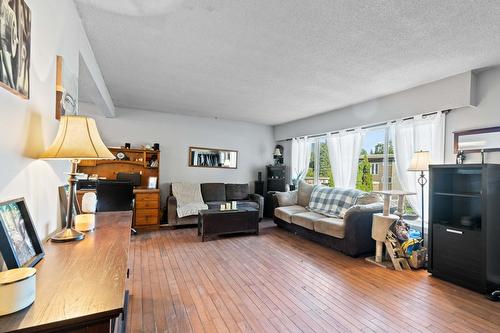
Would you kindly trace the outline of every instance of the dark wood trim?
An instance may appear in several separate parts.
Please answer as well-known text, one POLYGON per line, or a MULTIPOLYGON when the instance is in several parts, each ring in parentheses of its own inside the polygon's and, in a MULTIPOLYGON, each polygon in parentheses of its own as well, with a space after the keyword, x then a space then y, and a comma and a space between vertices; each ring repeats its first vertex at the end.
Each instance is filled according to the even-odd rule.
MULTIPOLYGON (((469 135, 482 134, 500 132, 500 125, 495 127, 483 128, 467 130, 453 132, 454 136, 454 154, 458 153, 458 141, 460 136, 465 136, 469 135)), ((498 148, 492 148, 484 149, 484 152, 493 152, 500 151, 500 147, 498 148)), ((481 152, 481 149, 472 149, 470 150, 465 150, 463 151, 473 153, 477 153, 481 152)))

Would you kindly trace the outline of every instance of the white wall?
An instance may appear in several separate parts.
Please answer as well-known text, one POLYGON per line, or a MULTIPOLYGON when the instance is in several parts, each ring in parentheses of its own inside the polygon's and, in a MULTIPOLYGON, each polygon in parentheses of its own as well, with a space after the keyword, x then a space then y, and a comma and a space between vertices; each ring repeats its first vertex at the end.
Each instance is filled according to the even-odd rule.
MULTIPOLYGON (((309 135, 349 128, 402 118, 421 113, 428 107, 428 101, 417 99, 413 96, 409 96, 407 92, 391 95, 391 99, 397 99, 399 104, 408 106, 397 110, 386 104, 387 96, 382 98, 359 104, 323 115, 304 119, 295 122, 277 126, 275 130, 275 136, 278 141, 290 135, 309 135), (377 112, 373 112, 375 105, 377 112), (413 113, 408 112, 413 109, 413 113)), ((487 127, 500 126, 500 68, 493 68, 479 72, 473 76, 476 88, 474 93, 470 97, 477 106, 473 107, 463 107, 452 110, 446 117, 446 136, 445 159, 446 163, 455 163, 455 155, 453 151, 453 132, 463 130, 487 127)), ((450 85, 432 85, 432 90, 427 92, 436 98, 435 102, 442 96, 447 96, 450 91, 457 92, 450 85)), ((500 153, 495 152, 486 154, 486 162, 493 163, 500 163, 500 153)), ((480 154, 469 154, 466 163, 480 162, 480 154)), ((285 147, 285 151, 290 149, 290 141, 282 141, 278 143, 285 147)), ((454 85, 461 91, 467 91, 465 85, 454 85)), ((285 164, 290 164, 290 156, 285 156, 285 164)), ((455 93, 455 98, 460 97, 455 93)))
POLYGON ((475 86, 476 82, 474 75, 470 71, 400 92, 335 110, 318 115, 275 126, 275 140, 282 140, 300 136, 318 134, 365 125, 369 125, 419 114, 457 108, 476 104, 475 86))
POLYGON ((95 118, 102 138, 108 146, 121 146, 126 142, 136 145, 160 143, 161 156, 160 175, 160 187, 162 191, 162 204, 168 192, 168 184, 175 181, 196 182, 203 182, 248 183, 253 191, 253 181, 257 179, 257 172, 261 170, 265 176, 265 165, 271 163, 274 145, 273 128, 270 126, 209 118, 184 116, 158 112, 120 108, 116 108, 116 118, 106 118, 99 115, 94 104, 80 103, 80 112, 91 115, 95 118), (226 149, 233 149, 238 151, 238 169, 196 168, 188 167, 188 148, 191 146, 226 149))
POLYGON ((31 1, 26 1, 32 12, 31 65, 31 95, 29 100, 24 100, 0 87, 0 202, 19 197, 24 197, 41 238, 45 237, 56 229, 60 220, 57 187, 66 181, 65 172, 69 172, 69 164, 65 162, 52 162, 37 160, 38 156, 52 141, 56 134, 59 122, 55 118, 55 93, 56 55, 62 55, 67 65, 76 74, 79 68, 79 45, 82 38, 86 38, 78 13, 72 1, 57 0, 31 1))
MULTIPOLYGON (((478 106, 474 108, 470 107, 462 108, 453 111, 449 113, 446 119, 446 144, 445 157, 446 163, 455 163, 455 155, 453 151, 453 141, 454 139, 453 132, 457 131, 480 128, 500 126, 500 67, 481 72, 477 76, 477 90, 478 106)), ((500 152, 486 153, 485 161, 489 163, 500 163, 500 152)), ((465 163, 481 162, 480 154, 468 154, 465 163)), ((498 145, 500 148, 500 141, 498 145)))

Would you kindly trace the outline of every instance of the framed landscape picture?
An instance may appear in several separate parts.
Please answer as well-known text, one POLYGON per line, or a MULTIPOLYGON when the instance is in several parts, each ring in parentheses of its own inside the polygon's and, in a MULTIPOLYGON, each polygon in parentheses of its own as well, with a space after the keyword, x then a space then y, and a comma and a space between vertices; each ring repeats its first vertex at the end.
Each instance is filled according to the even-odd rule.
POLYGON ((26 99, 29 99, 30 91, 30 66, 31 44, 31 12, 24 0, 0 0, 0 86, 26 99))
POLYGON ((12 269, 22 267, 32 267, 43 258, 44 252, 26 205, 25 200, 21 198, 1 203, 0 204, 0 251, 8 269, 12 269))

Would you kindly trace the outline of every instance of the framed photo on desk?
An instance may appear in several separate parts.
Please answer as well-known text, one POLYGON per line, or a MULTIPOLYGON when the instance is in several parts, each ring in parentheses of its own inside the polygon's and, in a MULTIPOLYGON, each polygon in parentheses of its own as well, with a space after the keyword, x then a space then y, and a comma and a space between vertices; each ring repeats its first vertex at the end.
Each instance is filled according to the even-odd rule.
POLYGON ((0 203, 0 251, 6 264, 8 269, 12 269, 22 267, 32 267, 43 258, 44 252, 39 238, 27 208, 24 198, 20 198, 9 201, 0 203))
POLYGON ((157 179, 159 178, 155 177, 149 177, 148 180, 148 187, 146 188, 151 189, 156 189, 157 187, 157 179))

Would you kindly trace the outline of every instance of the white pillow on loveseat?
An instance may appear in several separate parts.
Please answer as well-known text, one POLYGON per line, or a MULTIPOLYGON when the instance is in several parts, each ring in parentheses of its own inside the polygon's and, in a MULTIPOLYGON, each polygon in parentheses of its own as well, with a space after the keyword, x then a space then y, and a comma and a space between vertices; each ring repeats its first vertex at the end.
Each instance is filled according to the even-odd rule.
POLYGON ((299 191, 295 190, 294 191, 284 192, 276 192, 275 195, 278 201, 279 206, 281 207, 297 205, 298 197, 298 192, 299 191))

